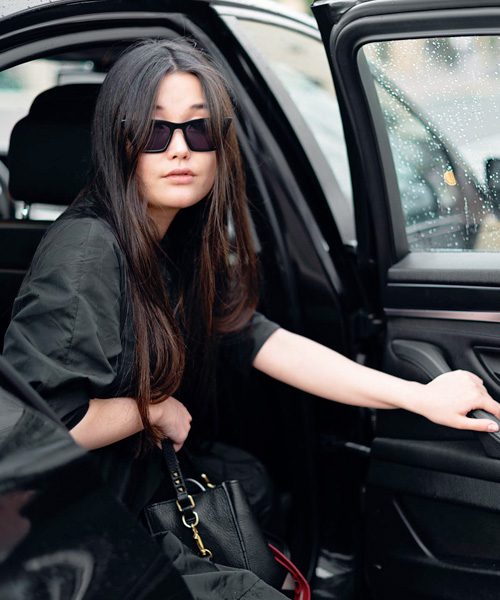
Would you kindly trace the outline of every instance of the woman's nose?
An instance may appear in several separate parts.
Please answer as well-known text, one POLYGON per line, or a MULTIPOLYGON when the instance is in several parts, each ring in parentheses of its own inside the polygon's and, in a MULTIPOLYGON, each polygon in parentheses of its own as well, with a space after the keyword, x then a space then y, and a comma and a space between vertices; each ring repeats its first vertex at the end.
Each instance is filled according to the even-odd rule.
POLYGON ((173 133, 169 144, 167 148, 167 154, 169 159, 176 158, 184 158, 189 155, 190 151, 185 139, 183 131, 180 129, 176 129, 173 133))

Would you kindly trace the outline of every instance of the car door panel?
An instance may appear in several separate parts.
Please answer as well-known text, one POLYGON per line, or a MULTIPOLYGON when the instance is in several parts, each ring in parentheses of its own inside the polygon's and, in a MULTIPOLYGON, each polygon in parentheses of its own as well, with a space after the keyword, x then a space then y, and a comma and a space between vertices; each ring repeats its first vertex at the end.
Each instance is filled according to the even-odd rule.
POLYGON ((497 547, 500 538, 498 528, 498 506, 493 509, 494 500, 498 495, 498 484, 483 485, 492 502, 483 501, 484 491, 477 492, 478 479, 454 476, 430 470, 414 468, 374 461, 370 482, 368 519, 376 519, 381 528, 370 529, 367 538, 367 574, 373 596, 377 598, 445 598, 449 599, 470 598, 497 598, 499 580, 497 547), (384 485, 377 485, 376 469, 384 479, 389 477, 391 489, 384 485), (458 507, 455 502, 457 490, 463 491, 464 499, 458 507), (376 554, 372 553, 374 546, 378 547, 376 554))
MULTIPOLYGON (((367 534, 366 547, 367 573, 375 597, 394 598, 402 594, 411 598, 496 598, 499 573, 498 549, 500 541, 499 519, 500 467, 498 460, 490 457, 472 433, 441 427, 415 415, 401 411, 387 411, 379 414, 377 421, 377 436, 373 443, 367 489, 367 534)), ((477 349, 486 347, 493 353, 498 347, 498 324, 429 319, 394 318, 389 321, 383 368, 388 372, 414 380, 427 381, 431 372, 448 364, 473 371, 482 376, 492 395, 498 398, 498 384, 478 366, 477 349)))
MULTIPOLYGON (((496 36, 500 28, 500 2, 408 2, 380 2, 317 2, 313 7, 331 62, 333 76, 338 93, 351 162, 360 264, 377 264, 379 287, 368 291, 375 311, 384 316, 385 330, 379 367, 388 373, 424 383, 448 369, 466 369, 480 376, 492 397, 500 401, 500 274, 498 254, 466 251, 475 248, 481 226, 465 217, 456 248, 444 249, 439 245, 454 238, 437 225, 435 238, 429 226, 415 226, 441 250, 431 252, 414 237, 403 201, 404 193, 413 193, 417 201, 425 191, 409 176, 407 189, 402 184, 403 165, 399 153, 424 150, 434 139, 445 164, 448 159, 455 177, 439 184, 467 209, 476 210, 485 202, 484 189, 470 187, 471 175, 451 146, 450 152, 434 123, 390 80, 379 74, 366 46, 375 42, 400 40, 400 69, 410 74, 419 71, 401 49, 412 44, 432 53, 440 35, 454 48, 453 36, 496 36), (397 124, 397 110, 407 115, 415 131, 432 131, 419 145, 395 144, 390 120, 397 124), (389 92, 397 108, 382 104, 385 96, 376 85, 389 92), (466 190, 461 200, 459 189, 466 190)), ((500 462, 488 455, 473 433, 436 425, 412 413, 377 410, 366 492, 365 568, 371 594, 377 599, 406 598, 430 599, 497 598, 500 579, 500 462)), ((428 92, 429 98, 446 92, 445 80, 428 92)), ((490 442, 496 444, 495 437, 484 434, 490 442)))

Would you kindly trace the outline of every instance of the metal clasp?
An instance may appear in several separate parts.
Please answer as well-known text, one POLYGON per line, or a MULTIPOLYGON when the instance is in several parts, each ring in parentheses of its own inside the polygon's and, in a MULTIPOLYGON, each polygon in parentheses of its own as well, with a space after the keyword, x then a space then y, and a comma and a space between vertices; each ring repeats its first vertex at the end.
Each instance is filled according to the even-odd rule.
MULTIPOLYGON (((188 495, 188 499, 190 500, 190 505, 188 508, 188 509, 192 509, 195 507, 195 503, 193 497, 190 495, 188 495)), ((182 508, 179 502, 179 500, 176 500, 176 504, 178 508, 178 509, 181 513, 182 514, 185 509, 182 508)))
POLYGON ((202 540, 194 523, 191 527, 193 533, 193 537, 197 545, 199 550, 198 554, 202 557, 208 557, 211 561, 213 558, 211 551, 205 548, 202 540))
MULTIPOLYGON (((180 505, 178 501, 176 503, 178 508, 181 513, 182 517, 182 521, 184 525, 192 530, 193 538, 198 548, 198 555, 202 557, 207 557, 211 560, 213 560, 213 556, 210 550, 205 547, 197 529, 197 525, 199 524, 199 517, 197 512, 193 510, 192 512, 195 518, 194 523, 190 524, 188 523, 180 505)), ((190 495, 189 497, 191 504, 190 509, 194 509, 195 505, 194 499, 190 495)))
POLYGON ((216 486, 211 483, 208 477, 205 473, 201 473, 201 478, 204 480, 207 487, 214 489, 216 486))

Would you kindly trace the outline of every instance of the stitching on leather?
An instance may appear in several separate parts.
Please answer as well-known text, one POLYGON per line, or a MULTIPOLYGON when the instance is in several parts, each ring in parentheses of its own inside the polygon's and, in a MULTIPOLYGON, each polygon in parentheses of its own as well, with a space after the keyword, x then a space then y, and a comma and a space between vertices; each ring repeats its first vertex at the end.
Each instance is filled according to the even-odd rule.
POLYGON ((246 568, 250 571, 250 567, 247 553, 243 538, 234 510, 233 505, 226 486, 228 485, 225 481, 221 487, 224 491, 225 496, 227 501, 230 512, 239 540, 242 550, 246 568))

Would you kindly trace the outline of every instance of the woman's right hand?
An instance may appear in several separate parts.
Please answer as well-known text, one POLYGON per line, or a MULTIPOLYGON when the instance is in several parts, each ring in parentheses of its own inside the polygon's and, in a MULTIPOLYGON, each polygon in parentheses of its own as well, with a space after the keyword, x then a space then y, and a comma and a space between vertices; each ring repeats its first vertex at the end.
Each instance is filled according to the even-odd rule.
POLYGON ((192 418, 189 412, 183 404, 171 396, 161 402, 151 405, 150 412, 150 417, 153 424, 159 428, 165 438, 169 438, 173 443, 175 452, 180 450, 184 443, 190 431, 192 418))

